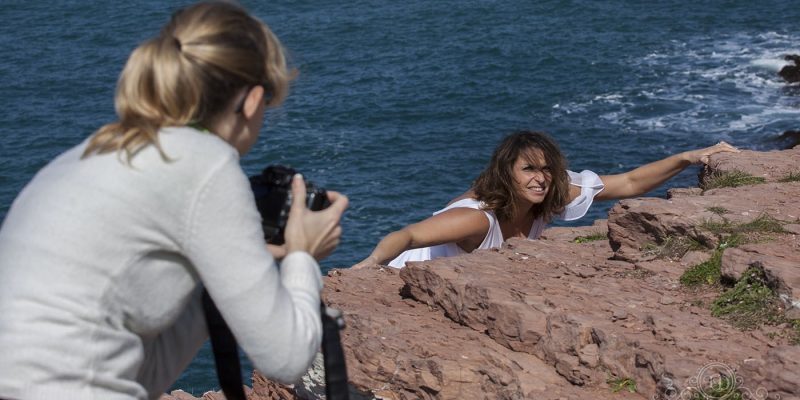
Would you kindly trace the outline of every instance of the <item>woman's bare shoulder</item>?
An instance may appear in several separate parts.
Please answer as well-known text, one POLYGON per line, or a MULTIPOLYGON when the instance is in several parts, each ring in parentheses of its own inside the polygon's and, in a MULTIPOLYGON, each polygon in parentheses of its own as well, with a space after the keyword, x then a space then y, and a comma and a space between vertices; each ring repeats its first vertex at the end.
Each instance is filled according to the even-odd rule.
POLYGON ((470 189, 465 192, 451 200, 447 205, 448 206, 452 205, 453 204, 458 201, 466 199, 476 199, 476 196, 473 190, 474 189, 470 189))

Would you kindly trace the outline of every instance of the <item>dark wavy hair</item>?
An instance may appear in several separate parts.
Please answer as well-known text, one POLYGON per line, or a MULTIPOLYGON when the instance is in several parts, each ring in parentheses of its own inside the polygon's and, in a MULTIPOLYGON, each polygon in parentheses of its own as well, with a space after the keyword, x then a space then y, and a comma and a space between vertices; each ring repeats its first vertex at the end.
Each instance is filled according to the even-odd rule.
POLYGON ((530 157, 531 150, 541 150, 546 162, 550 169, 551 177, 550 188, 543 202, 534 206, 533 211, 535 217, 544 217, 545 221, 551 220, 553 216, 562 212, 569 199, 569 181, 567 173, 567 163, 555 141, 544 133, 532 131, 517 131, 504 138, 496 148, 488 165, 475 181, 473 185, 473 189, 477 199, 485 203, 485 208, 494 212, 499 220, 505 221, 517 214, 516 206, 519 195, 512 171, 514 164, 519 156, 530 157))

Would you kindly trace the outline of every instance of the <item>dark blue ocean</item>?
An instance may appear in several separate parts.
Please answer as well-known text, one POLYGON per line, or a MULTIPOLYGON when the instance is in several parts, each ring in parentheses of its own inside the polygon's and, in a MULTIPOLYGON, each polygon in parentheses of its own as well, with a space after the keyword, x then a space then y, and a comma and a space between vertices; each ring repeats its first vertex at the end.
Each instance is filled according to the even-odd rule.
MULTIPOLYGON (((800 7, 792 1, 503 1, 300 1, 244 1, 246 6, 270 25, 288 49, 299 74, 286 105, 270 113, 259 143, 242 161, 245 170, 253 174, 269 163, 291 164, 318 185, 346 193, 352 202, 343 222, 345 237, 340 247, 323 265, 324 269, 349 266, 364 257, 385 233, 425 217, 468 188, 501 137, 520 128, 546 131, 558 140, 573 169, 615 173, 679 152, 725 140, 743 148, 766 150, 783 146, 777 138, 784 130, 800 128, 800 92, 777 77, 785 53, 800 53, 800 7)), ((51 158, 85 138, 101 125, 115 119, 113 101, 115 81, 131 49, 154 33, 184 1, 81 1, 3 0, 0 4, 0 221, 21 187, 51 158)), ((175 386, 197 394, 217 387, 209 352, 205 348, 175 386)), ((696 185, 697 168, 691 168, 650 195, 662 197, 668 187, 696 185)), ((580 224, 605 217, 612 203, 597 204, 580 224)))

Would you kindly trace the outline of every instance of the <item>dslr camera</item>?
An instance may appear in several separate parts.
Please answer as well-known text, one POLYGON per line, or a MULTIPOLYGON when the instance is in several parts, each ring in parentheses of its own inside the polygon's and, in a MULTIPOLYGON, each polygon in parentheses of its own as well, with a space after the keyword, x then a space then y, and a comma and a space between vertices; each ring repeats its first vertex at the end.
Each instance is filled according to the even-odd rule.
MULTIPOLYGON (((270 165, 263 170, 261 174, 248 177, 255 197, 257 208, 262 218, 262 226, 265 240, 271 244, 280 245, 284 243, 284 232, 292 202, 291 181, 296 172, 292 167, 279 165, 270 165)), ((313 211, 319 211, 330 205, 325 188, 316 187, 311 181, 305 181, 307 194, 306 199, 306 206, 313 211)))

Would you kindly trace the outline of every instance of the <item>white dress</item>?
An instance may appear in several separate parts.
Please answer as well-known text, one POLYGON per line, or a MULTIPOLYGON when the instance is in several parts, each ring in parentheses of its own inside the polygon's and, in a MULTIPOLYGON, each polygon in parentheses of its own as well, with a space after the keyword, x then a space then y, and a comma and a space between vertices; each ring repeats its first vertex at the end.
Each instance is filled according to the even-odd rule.
MULTIPOLYGON (((584 216, 591 205, 595 196, 603 190, 604 186, 599 176, 591 171, 585 170, 580 173, 568 171, 570 184, 581 187, 581 194, 566 206, 564 212, 557 217, 567 221, 579 219, 584 216)), ((455 243, 451 242, 439 245, 408 250, 404 252, 387 264, 391 267, 402 268, 409 261, 423 261, 437 258, 454 256, 467 253, 455 243)), ((499 222, 493 211, 483 210, 490 224, 487 234, 477 249, 499 248, 504 241, 499 222)), ((469 208, 482 210, 484 204, 477 200, 469 198, 460 200, 434 213, 435 215, 454 208, 469 208)), ((527 239, 538 239, 547 224, 542 218, 537 218, 533 223, 527 239)))

